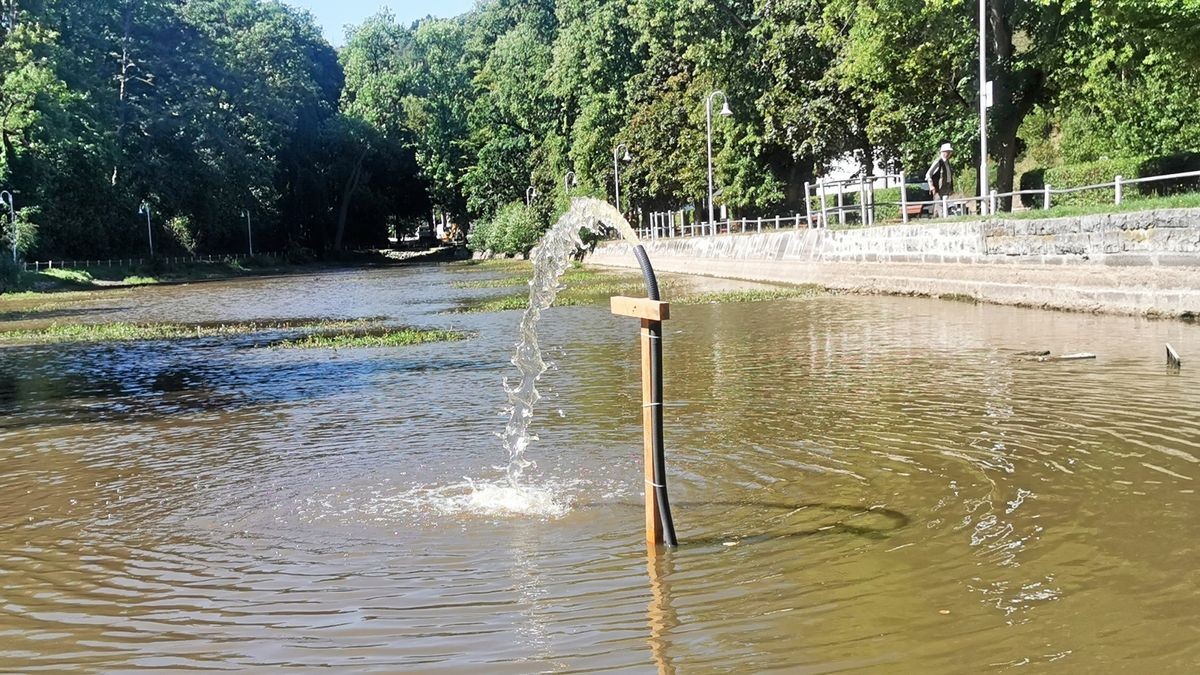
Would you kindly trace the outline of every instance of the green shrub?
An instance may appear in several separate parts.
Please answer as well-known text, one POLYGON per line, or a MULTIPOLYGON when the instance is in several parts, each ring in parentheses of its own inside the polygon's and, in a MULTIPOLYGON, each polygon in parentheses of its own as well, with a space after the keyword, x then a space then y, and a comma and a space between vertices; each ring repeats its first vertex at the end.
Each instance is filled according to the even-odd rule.
POLYGON ((495 229, 495 220, 481 220, 472 224, 467 236, 467 245, 473 251, 481 253, 490 250, 495 251, 492 245, 494 241, 493 233, 495 229))
MULTIPOLYGON (((1023 191, 1030 190, 1044 190, 1046 168, 1037 168, 1024 172, 1021 176, 1019 182, 1019 190, 1023 191)), ((1021 201, 1024 206, 1028 208, 1040 207, 1042 203, 1042 198, 1037 195, 1021 195, 1021 201)))
POLYGON ((197 244, 191 220, 188 216, 180 216, 170 217, 165 224, 165 228, 168 239, 174 242, 175 246, 189 255, 195 255, 197 251, 197 244))
POLYGON ((496 217, 496 228, 503 231, 499 235, 499 243, 500 249, 504 254, 526 256, 540 239, 542 231, 533 212, 523 202, 513 202, 501 208, 496 217))
MULTIPOLYGON (((1064 165, 1047 169, 1040 168, 1027 171, 1020 177, 1020 190, 1042 190, 1048 182, 1054 190, 1113 182, 1119 174, 1124 180, 1196 171, 1200 171, 1200 153, 1181 153, 1162 157, 1134 157, 1102 160, 1084 163, 1064 165)), ((1123 188, 1123 201, 1151 198, 1200 191, 1200 176, 1136 184, 1123 188)), ((1054 194, 1053 205, 1072 206, 1095 206, 1115 203, 1115 187, 1064 194, 1054 194)), ((1022 202, 1026 207, 1041 208, 1044 199, 1039 195, 1022 195, 1022 202)))
MULTIPOLYGON (((1139 177, 1200 171, 1200 153, 1180 153, 1167 156, 1149 158, 1141 165, 1139 177)), ((1200 176, 1139 184, 1137 192, 1142 196, 1161 196, 1200 191, 1200 176)))
POLYGON ((473 224, 467 238, 468 247, 475 252, 490 251, 495 254, 525 256, 539 241, 543 231, 536 213, 522 202, 512 202, 502 207, 492 219, 479 221, 473 224))
MULTIPOLYGON (((1145 158, 1118 158, 1078 164, 1065 165, 1046 169, 1044 175, 1044 184, 1049 184, 1052 190, 1113 182, 1116 175, 1129 179, 1141 176, 1141 166, 1148 160, 1145 158)), ((1086 205, 1113 204, 1115 200, 1115 188, 1104 188, 1077 192, 1066 194, 1057 194, 1053 196, 1053 203, 1060 205, 1086 205)), ((1042 200, 1035 195, 1033 205, 1040 206, 1042 200)))
MULTIPOLYGON (((900 212, 900 187, 880 189, 874 190, 875 204, 875 222, 896 221, 902 220, 900 212)), ((920 201, 926 201, 930 199, 930 193, 918 183, 910 183, 905 185, 905 198, 908 203, 920 201)))

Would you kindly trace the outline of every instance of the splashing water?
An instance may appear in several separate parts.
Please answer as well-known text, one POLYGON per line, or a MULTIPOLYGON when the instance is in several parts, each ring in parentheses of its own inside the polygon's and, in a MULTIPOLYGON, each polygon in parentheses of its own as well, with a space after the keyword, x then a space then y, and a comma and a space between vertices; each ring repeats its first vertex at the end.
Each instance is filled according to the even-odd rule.
POLYGON ((508 455, 508 464, 505 468, 506 479, 495 482, 466 479, 461 483, 437 488, 421 487, 385 503, 388 508, 413 502, 422 504, 443 515, 501 516, 512 515, 558 518, 566 514, 571 506, 568 491, 576 483, 531 485, 520 483, 525 470, 533 464, 524 458, 525 451, 537 437, 529 431, 534 409, 541 397, 536 384, 550 366, 542 357, 536 330, 542 311, 550 307, 561 289, 559 280, 569 266, 573 255, 583 244, 580 231, 599 232, 604 225, 618 229, 627 240, 636 244, 638 239, 631 226, 617 210, 607 203, 592 198, 575 198, 567 212, 549 229, 531 255, 534 269, 530 283, 529 304, 522 317, 512 362, 518 369, 520 377, 515 382, 505 377, 504 386, 508 400, 508 422, 499 436, 508 455))
POLYGON ((521 379, 512 383, 506 377, 504 384, 509 404, 509 419, 500 437, 509 456, 507 475, 509 485, 516 489, 525 470, 531 463, 523 457, 530 442, 537 438, 528 431, 534 408, 540 398, 536 384, 549 366, 542 357, 536 328, 542 312, 551 306, 561 288, 558 281, 568 267, 576 249, 583 246, 580 230, 599 232, 602 224, 618 229, 626 239, 635 244, 639 241, 632 228, 618 210, 606 203, 592 198, 575 198, 569 209, 547 232, 532 254, 534 272, 530 283, 529 304, 522 317, 519 329, 519 339, 511 362, 517 367, 521 379))

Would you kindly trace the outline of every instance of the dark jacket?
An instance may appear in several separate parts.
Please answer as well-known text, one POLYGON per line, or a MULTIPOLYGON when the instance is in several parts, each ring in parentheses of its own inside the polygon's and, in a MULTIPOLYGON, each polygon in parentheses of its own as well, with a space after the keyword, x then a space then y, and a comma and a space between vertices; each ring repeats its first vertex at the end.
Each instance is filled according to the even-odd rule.
POLYGON ((940 156, 934 161, 927 172, 926 177, 931 191, 941 196, 945 196, 951 194, 953 187, 953 178, 951 168, 947 161, 940 156))

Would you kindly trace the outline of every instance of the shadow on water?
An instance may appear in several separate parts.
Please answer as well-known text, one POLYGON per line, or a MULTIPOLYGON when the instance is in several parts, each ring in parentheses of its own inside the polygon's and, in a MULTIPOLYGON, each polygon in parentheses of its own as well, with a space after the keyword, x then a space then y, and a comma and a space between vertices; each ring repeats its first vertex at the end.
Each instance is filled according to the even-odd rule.
POLYGON ((114 307, 65 308, 42 310, 35 309, 21 310, 15 310, 0 312, 0 323, 6 322, 50 320, 83 316, 92 316, 115 313, 129 310, 130 306, 118 306, 114 307))
POLYGON ((254 406, 312 401, 374 388, 381 374, 503 370, 505 362, 492 363, 462 358, 446 359, 429 358, 382 359, 365 354, 355 355, 345 350, 314 350, 286 363, 248 363, 243 359, 225 359, 205 351, 202 362, 186 349, 162 351, 161 346, 142 344, 95 350, 80 349, 73 354, 55 353, 56 366, 48 373, 43 354, 31 350, 22 360, 6 362, 0 370, 0 430, 97 422, 122 422, 156 416, 214 412, 226 413, 254 406))
MULTIPOLYGON (((906 527, 912 520, 906 514, 886 507, 812 502, 794 503, 771 501, 728 501, 716 500, 703 502, 679 502, 675 505, 684 513, 702 511, 708 507, 750 508, 762 511, 780 511, 786 516, 805 511, 834 515, 850 514, 840 520, 807 529, 778 532, 761 532, 733 537, 694 537, 681 534, 679 549, 650 547, 647 552, 647 572, 649 580, 650 600, 647 607, 647 642, 652 662, 660 675, 672 675, 678 671, 672 655, 672 633, 683 624, 674 605, 671 580, 680 554, 699 547, 722 547, 732 542, 741 545, 809 537, 850 535, 875 540, 884 539, 891 533, 906 527), (879 516, 887 521, 887 527, 869 527, 847 524, 844 520, 867 515, 879 516)), ((642 505, 622 502, 615 505, 640 510, 642 505)), ((595 503, 584 508, 614 505, 595 503)))
MULTIPOLYGON (((839 535, 849 535, 877 540, 884 539, 910 524, 911 518, 904 513, 884 507, 813 502, 799 503, 752 501, 727 501, 716 500, 701 502, 679 502, 676 507, 684 515, 679 520, 686 523, 688 513, 702 512, 710 507, 724 507, 747 508, 763 511, 781 511, 783 518, 803 512, 833 514, 850 514, 840 520, 798 530, 777 532, 749 531, 743 534, 724 536, 693 536, 681 535, 680 543, 683 548, 701 546, 721 546, 734 540, 741 545, 787 539, 839 535), (872 527, 845 523, 845 521, 862 516, 878 516, 886 521, 887 527, 872 527)), ((595 502, 579 507, 585 509, 618 506, 640 511, 644 505, 625 502, 595 502)), ((763 521, 770 519, 765 515, 763 521)))

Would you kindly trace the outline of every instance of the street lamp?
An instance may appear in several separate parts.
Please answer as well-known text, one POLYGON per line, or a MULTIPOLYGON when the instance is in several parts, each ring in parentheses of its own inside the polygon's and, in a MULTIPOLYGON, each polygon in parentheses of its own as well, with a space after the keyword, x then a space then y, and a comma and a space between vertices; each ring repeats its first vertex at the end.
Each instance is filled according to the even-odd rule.
POLYGON ((531 206, 533 200, 537 195, 535 187, 531 185, 527 189, 525 194, 526 202, 527 206, 531 206))
POLYGON ((0 191, 0 205, 7 206, 9 214, 9 218, 12 242, 12 250, 13 262, 16 263, 18 259, 18 242, 13 197, 11 193, 7 191, 0 191))
POLYGON ((576 174, 574 171, 568 171, 564 177, 565 190, 568 197, 570 192, 571 187, 578 184, 576 174))
POLYGON ((715 235, 714 202, 714 187, 712 153, 712 106, 714 98, 719 95, 723 101, 722 109, 719 114, 723 117, 728 117, 732 116, 727 97, 723 91, 717 90, 709 94, 706 99, 707 148, 708 168, 708 204, 709 224, 715 235))
POLYGON ((154 258, 154 253, 151 226, 151 209, 147 202, 143 201, 139 207, 138 213, 146 216, 148 238, 150 253, 150 257, 154 258))
POLYGON ((618 157, 623 150, 624 154, 620 159, 621 161, 630 162, 632 158, 628 151, 628 147, 623 143, 618 145, 614 148, 613 155, 614 176, 615 190, 615 199, 617 211, 620 212, 620 195, 619 168, 618 157))
POLYGON ((987 152, 987 110, 992 104, 991 98, 992 90, 986 76, 986 0, 979 0, 979 70, 980 102, 979 106, 980 118, 980 146, 981 150, 979 176, 980 180, 979 194, 980 198, 980 212, 985 203, 984 199, 989 190, 987 152))
POLYGON ((253 258, 253 251, 252 236, 250 216, 248 210, 244 209, 242 213, 246 220, 248 239, 248 245, 249 255, 253 258))

